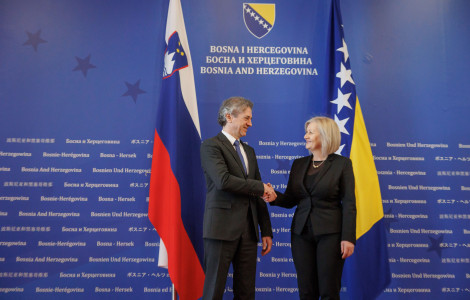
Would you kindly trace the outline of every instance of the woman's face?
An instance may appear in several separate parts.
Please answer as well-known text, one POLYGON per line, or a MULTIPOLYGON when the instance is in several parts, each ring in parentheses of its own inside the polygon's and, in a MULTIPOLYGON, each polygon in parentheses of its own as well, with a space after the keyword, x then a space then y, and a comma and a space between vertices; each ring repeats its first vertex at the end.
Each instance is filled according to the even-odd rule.
POLYGON ((317 128, 317 125, 313 122, 311 122, 307 127, 306 132, 304 138, 306 141, 306 149, 307 149, 312 152, 315 150, 320 150, 321 152, 321 143, 320 134, 317 128))

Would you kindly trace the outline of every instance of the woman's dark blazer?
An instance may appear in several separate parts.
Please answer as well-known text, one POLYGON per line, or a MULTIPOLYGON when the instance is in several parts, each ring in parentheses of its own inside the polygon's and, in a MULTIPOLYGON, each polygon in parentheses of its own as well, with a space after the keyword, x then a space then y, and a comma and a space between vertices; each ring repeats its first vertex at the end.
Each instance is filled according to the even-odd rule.
POLYGON ((327 158, 320 170, 315 179, 313 192, 310 194, 304 184, 304 179, 308 168, 312 162, 312 155, 297 159, 293 163, 289 177, 287 188, 284 194, 277 192, 277 199, 270 204, 287 208, 291 208, 297 206, 292 222, 291 232, 300 235, 309 217, 311 218, 313 231, 314 235, 318 235, 336 233, 341 233, 341 240, 356 243, 356 216, 355 183, 351 160, 348 158, 334 154, 330 154, 327 158))

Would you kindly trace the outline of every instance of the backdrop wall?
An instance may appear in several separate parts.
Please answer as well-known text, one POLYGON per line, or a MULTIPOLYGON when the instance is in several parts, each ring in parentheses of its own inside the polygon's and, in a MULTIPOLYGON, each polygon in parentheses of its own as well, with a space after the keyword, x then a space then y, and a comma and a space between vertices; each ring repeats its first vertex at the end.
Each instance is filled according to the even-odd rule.
MULTIPOLYGON (((69 297, 170 298, 170 282, 167 271, 156 266, 159 238, 147 217, 149 173, 151 163, 157 100, 161 86, 167 1, 6 1, 0 3, 0 286, 2 299, 56 298, 69 297)), ((390 1, 342 0, 343 23, 354 78, 379 176, 385 215, 392 282, 379 299, 469 298, 470 294, 469 250, 470 217, 470 101, 466 87, 470 67, 469 50, 470 2, 463 0, 390 1)), ((307 155, 303 142, 305 120, 325 111, 324 89, 326 69, 323 59, 329 14, 327 1, 258 1, 275 5, 275 17, 271 32, 260 38, 250 32, 244 21, 242 1, 195 1, 181 0, 192 57, 203 139, 214 136, 220 129, 215 119, 221 100, 239 94, 255 102, 253 125, 245 140, 257 150, 262 179, 284 190, 292 160, 297 156, 307 155), (270 47, 278 47, 294 53, 260 53, 270 47), (274 74, 282 68, 300 70, 298 75, 274 74), (278 58, 269 63, 263 58, 278 58), (296 63, 281 63, 296 58, 296 63)), ((258 260, 257 299, 297 299, 295 272, 289 249, 291 210, 270 207, 275 243, 271 254, 258 260)), ((229 277, 226 299, 231 297, 231 281, 229 277)))

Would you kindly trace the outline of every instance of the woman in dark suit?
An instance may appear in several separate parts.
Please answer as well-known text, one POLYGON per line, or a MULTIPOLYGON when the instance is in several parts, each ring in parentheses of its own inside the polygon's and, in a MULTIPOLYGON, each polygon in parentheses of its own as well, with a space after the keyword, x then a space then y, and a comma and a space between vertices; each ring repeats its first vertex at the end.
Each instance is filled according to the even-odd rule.
POLYGON ((353 254, 356 238, 355 232, 356 221, 355 185, 351 159, 333 153, 339 148, 341 136, 338 126, 332 119, 324 117, 315 117, 305 123, 305 135, 306 147, 312 155, 297 159, 293 162, 286 190, 284 194, 277 192, 277 198, 273 202, 268 198, 264 199, 272 205, 290 208, 297 206, 292 222, 291 231, 291 247, 294 263, 296 268, 300 299, 339 299, 342 271, 345 259, 353 254))

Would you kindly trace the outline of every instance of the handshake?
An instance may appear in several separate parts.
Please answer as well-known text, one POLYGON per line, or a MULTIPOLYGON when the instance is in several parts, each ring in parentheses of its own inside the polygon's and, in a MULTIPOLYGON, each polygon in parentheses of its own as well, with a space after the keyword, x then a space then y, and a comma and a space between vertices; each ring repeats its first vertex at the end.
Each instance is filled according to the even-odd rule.
POLYGON ((264 192, 263 197, 262 197, 265 202, 271 202, 275 200, 277 196, 277 195, 275 192, 275 191, 270 183, 266 183, 268 184, 264 184, 264 192))

